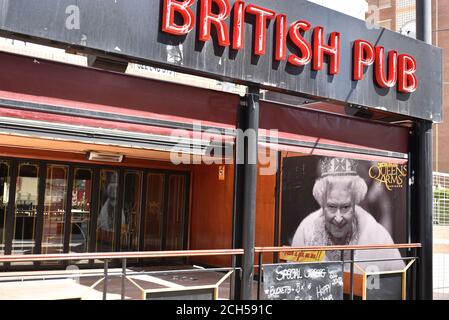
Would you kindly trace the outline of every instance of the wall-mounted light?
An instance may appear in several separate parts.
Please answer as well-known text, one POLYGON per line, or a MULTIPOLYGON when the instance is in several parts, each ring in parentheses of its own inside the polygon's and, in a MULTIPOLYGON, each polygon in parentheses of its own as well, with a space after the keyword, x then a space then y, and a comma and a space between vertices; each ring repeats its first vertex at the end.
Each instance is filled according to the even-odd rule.
POLYGON ((123 154, 109 153, 99 152, 95 152, 91 151, 93 152, 88 152, 87 155, 88 160, 93 161, 106 162, 110 162, 119 163, 123 162, 124 156, 123 154))
POLYGON ((365 107, 354 105, 351 104, 351 105, 345 107, 345 113, 348 115, 362 118, 367 119, 372 119, 374 115, 374 114, 372 111, 365 107))
POLYGON ((90 67, 117 72, 124 73, 126 72, 128 66, 128 62, 116 59, 112 59, 94 55, 87 55, 87 60, 89 68, 90 67))
POLYGON ((225 165, 220 165, 218 171, 219 181, 224 181, 225 179, 225 165))

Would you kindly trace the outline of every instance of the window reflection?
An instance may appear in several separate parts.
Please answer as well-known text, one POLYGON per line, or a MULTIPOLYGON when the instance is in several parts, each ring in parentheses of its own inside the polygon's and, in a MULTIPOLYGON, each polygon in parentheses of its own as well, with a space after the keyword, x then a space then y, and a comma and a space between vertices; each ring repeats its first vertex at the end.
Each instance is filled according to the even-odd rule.
POLYGON ((54 165, 49 165, 47 169, 46 187, 45 191, 44 214, 43 235, 42 246, 42 253, 46 254, 57 253, 62 253, 64 248, 64 229, 66 209, 67 183, 67 167, 54 165))
POLYGON ((4 254, 5 242, 6 219, 8 202, 9 196, 9 185, 10 181, 9 174, 9 167, 10 169, 9 163, 5 162, 0 162, 0 255, 4 254))
POLYGON ((79 253, 88 252, 91 209, 92 178, 92 170, 75 168, 72 196, 71 225, 71 232, 69 250, 71 252, 75 252, 79 253))
MULTIPOLYGON (((113 170, 100 170, 100 210, 97 221, 97 251, 100 252, 114 251, 114 234, 115 218, 117 209, 118 189, 118 173, 113 170)), ((124 220, 123 213, 122 214, 122 221, 124 220)))
MULTIPOLYGON (((62 253, 65 249, 72 253, 80 253, 92 251, 107 252, 118 250, 127 251, 177 249, 183 249, 187 179, 185 175, 137 171, 130 169, 124 169, 122 178, 124 185, 119 188, 119 171, 112 169, 100 169, 98 173, 89 167, 73 167, 73 180, 69 181, 70 165, 58 164, 41 165, 20 160, 14 164, 14 176, 16 186, 15 190, 10 190, 10 162, 3 159, 0 163, 0 254, 4 254, 6 241, 12 249, 10 253, 16 255, 37 253, 36 240, 42 254, 62 253), (13 220, 8 222, 13 228, 9 232, 6 240, 6 229, 8 201, 10 192, 16 196, 10 207, 13 220), (68 192, 71 192, 71 206, 67 202, 68 192), (140 248, 140 234, 143 238, 145 244, 140 248), (146 184, 146 194, 142 193, 143 182, 146 184), (142 209, 142 199, 144 195, 146 207, 142 209), (145 222, 140 229, 143 213, 145 222), (45 174, 45 181, 38 179, 45 174), (93 190, 93 185, 98 186, 98 190, 93 190), (114 245, 120 242, 120 248, 114 245), (91 199, 94 191, 95 199, 91 199), (90 223, 94 223, 93 231, 90 223), (70 212, 70 217, 65 216, 70 212)), ((86 260, 77 263, 87 263, 90 261, 86 260)))
POLYGON ((145 250, 149 251, 162 249, 162 230, 164 206, 164 198, 165 176, 162 174, 149 174, 147 182, 147 204, 145 214, 145 250))
POLYGON ((186 180, 186 176, 176 175, 171 175, 169 178, 168 205, 167 216, 166 243, 166 250, 179 250, 183 249, 184 227, 185 200, 186 180))
POLYGON ((35 236, 36 218, 38 202, 39 168, 37 165, 29 164, 20 164, 18 172, 16 191, 15 212, 14 220, 13 247, 12 254, 30 254, 34 253, 35 241, 35 236))
POLYGON ((141 187, 142 175, 141 173, 127 172, 125 175, 124 198, 124 220, 121 225, 121 243, 122 251, 137 251, 139 242, 140 221, 141 195, 141 187))

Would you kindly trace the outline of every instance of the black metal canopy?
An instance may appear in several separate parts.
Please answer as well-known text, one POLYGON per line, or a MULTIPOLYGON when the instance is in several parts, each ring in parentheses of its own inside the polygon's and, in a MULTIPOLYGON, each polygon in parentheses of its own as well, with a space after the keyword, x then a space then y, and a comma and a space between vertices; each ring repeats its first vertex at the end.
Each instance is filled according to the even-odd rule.
MULTIPOLYGON (((237 51, 229 47, 219 47, 213 28, 211 40, 205 43, 198 40, 198 25, 186 36, 176 36, 161 32, 163 0, 104 0, 100 1, 84 0, 41 0, 37 1, 21 0, 0 0, 0 34, 7 36, 16 36, 33 41, 82 51, 87 50, 94 53, 162 67, 175 70, 243 84, 257 85, 263 88, 291 94, 299 94, 311 97, 383 110, 412 117, 438 122, 442 121, 442 53, 440 49, 382 28, 378 29, 368 26, 365 22, 312 3, 301 1, 249 0, 245 4, 255 4, 274 11, 278 14, 287 14, 287 25, 297 20, 307 20, 311 26, 323 26, 326 42, 330 33, 336 31, 341 33, 341 72, 332 76, 327 73, 327 63, 322 71, 313 71, 310 64, 301 68, 292 66, 285 61, 278 62, 274 59, 275 31, 274 20, 269 21, 267 29, 267 50, 264 56, 254 56, 253 31, 255 27, 254 17, 247 15, 245 26, 245 47, 237 51), (356 39, 364 39, 377 46, 383 46, 387 52, 393 50, 412 55, 417 61, 418 90, 411 94, 401 94, 395 88, 382 89, 373 82, 373 66, 369 67, 363 80, 357 82, 352 80, 352 46, 356 39), (79 28, 67 27, 67 20, 73 18, 73 5, 79 8, 79 28)), ((198 23, 199 9, 197 0, 192 7, 198 23)), ((311 42, 312 34, 311 29, 303 36, 311 42)), ((287 50, 295 50, 289 42, 287 50)), ((230 17, 226 23, 233 23, 230 17)), ((235 0, 229 0, 232 6, 235 0)))

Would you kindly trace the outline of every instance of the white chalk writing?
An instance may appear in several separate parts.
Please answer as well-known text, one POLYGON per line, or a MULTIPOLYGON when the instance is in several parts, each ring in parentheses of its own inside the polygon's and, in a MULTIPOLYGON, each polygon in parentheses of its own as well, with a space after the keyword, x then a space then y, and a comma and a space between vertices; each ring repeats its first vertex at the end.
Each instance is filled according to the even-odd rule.
POLYGON ((325 269, 307 269, 309 270, 305 270, 304 275, 305 278, 325 278, 326 274, 326 273, 325 269))
POLYGON ((301 270, 299 269, 283 269, 282 271, 282 266, 279 266, 275 271, 276 275, 276 279, 277 281, 292 280, 302 279, 301 270))
POLYGON ((323 285, 325 286, 318 285, 316 289, 317 291, 317 298, 320 299, 324 296, 330 294, 331 292, 331 285, 329 284, 323 285))

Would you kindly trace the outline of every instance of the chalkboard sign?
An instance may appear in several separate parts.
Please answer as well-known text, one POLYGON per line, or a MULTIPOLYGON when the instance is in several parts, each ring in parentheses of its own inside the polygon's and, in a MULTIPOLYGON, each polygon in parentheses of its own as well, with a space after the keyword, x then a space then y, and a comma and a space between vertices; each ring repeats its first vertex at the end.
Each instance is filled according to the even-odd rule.
POLYGON ((376 285, 371 286, 367 285, 366 292, 366 300, 403 300, 403 273, 384 274, 376 275, 378 281, 376 285))
POLYGON ((288 263, 284 264, 280 264, 264 266, 263 273, 264 288, 265 298, 269 300, 343 300, 343 271, 341 263, 325 263, 303 264, 288 263))

